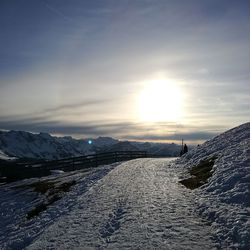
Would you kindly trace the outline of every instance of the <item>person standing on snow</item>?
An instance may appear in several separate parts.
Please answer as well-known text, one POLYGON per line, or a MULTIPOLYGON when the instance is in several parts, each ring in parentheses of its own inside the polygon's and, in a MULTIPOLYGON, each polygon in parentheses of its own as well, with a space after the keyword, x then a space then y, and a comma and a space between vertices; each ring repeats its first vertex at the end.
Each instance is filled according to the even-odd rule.
POLYGON ((186 144, 185 143, 183 150, 183 154, 184 154, 188 152, 188 148, 186 144))

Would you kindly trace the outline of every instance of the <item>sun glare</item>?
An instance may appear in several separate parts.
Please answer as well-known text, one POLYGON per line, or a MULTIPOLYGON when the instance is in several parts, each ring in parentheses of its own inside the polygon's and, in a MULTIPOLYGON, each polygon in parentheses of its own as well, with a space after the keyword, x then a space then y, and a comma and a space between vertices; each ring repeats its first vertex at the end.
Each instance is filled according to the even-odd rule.
POLYGON ((139 95, 138 102, 138 111, 140 120, 150 122, 164 122, 162 121, 171 122, 175 122, 180 121, 181 117, 182 109, 182 102, 181 91, 179 87, 173 82, 165 80, 154 80, 145 84, 144 88, 139 95))

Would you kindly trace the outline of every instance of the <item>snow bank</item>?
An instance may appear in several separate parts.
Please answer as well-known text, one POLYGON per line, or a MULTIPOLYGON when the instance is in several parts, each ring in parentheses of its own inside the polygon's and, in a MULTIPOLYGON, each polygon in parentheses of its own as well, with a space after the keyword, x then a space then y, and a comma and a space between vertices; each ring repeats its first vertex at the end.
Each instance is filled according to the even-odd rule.
POLYGON ((197 212, 211 221, 215 233, 218 240, 218 247, 222 248, 245 249, 250 249, 250 122, 230 130, 206 142, 202 145, 184 155, 183 157, 176 161, 178 167, 183 166, 188 169, 196 165, 201 161, 216 155, 217 159, 213 167, 213 175, 205 185, 195 191, 197 196, 196 200, 197 208, 197 212))
POLYGON ((15 157, 11 157, 6 154, 1 150, 0 151, 0 159, 3 160, 13 160, 17 158, 15 157))
POLYGON ((94 185, 120 163, 115 163, 113 164, 99 167, 95 169, 91 169, 87 172, 83 171, 68 172, 57 175, 46 176, 39 179, 35 178, 23 180, 4 185, 0 188, 0 250, 15 249, 24 249, 50 226, 62 216, 67 214, 77 206, 79 197, 83 196, 94 185), (30 185, 39 182, 52 182, 59 186, 64 183, 68 183, 74 181, 77 183, 67 192, 61 194, 62 198, 47 207, 47 209, 34 218, 27 220, 27 214, 42 203, 46 203, 46 194, 36 193, 30 185))
POLYGON ((51 174, 55 175, 62 174, 65 172, 62 170, 50 170, 51 174))

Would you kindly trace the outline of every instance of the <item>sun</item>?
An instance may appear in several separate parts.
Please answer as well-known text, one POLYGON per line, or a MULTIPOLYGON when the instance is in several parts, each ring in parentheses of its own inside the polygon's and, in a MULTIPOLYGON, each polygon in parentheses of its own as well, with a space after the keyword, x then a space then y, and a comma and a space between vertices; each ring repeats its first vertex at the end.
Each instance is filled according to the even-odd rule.
POLYGON ((168 81, 163 79, 159 79, 157 80, 153 80, 146 83, 144 89, 139 93, 138 100, 138 111, 140 120, 148 122, 176 122, 180 121, 182 113, 182 98, 181 91, 177 84, 172 81, 168 81))

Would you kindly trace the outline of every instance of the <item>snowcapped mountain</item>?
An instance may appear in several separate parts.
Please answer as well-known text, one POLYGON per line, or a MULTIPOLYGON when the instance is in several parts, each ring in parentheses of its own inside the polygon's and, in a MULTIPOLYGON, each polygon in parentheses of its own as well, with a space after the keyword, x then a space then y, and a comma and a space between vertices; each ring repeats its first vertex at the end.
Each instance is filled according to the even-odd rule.
POLYGON ((86 139, 75 139, 69 136, 61 137, 54 137, 47 133, 41 133, 37 134, 21 131, 0 131, 0 159, 7 160, 16 158, 39 159, 44 159, 51 160, 90 154, 101 152, 114 151, 134 151, 139 150, 146 151, 151 154, 165 156, 177 156, 180 150, 180 146, 175 144, 156 143, 124 142, 108 137, 99 137, 95 139, 90 138, 86 139))
POLYGON ((143 151, 147 151, 149 154, 157 156, 165 156, 174 157, 179 156, 180 150, 181 150, 181 146, 173 143, 155 143, 147 142, 143 143, 139 142, 132 142, 132 145, 136 146, 139 150, 143 151))
POLYGON ((105 152, 109 152, 122 151, 139 151, 139 148, 135 146, 129 142, 127 141, 122 141, 124 142, 120 142, 106 148, 105 152))
POLYGON ((198 207, 198 212, 207 219, 212 222, 212 226, 214 229, 219 242, 223 242, 219 249, 249 249, 250 245, 250 193, 250 124, 249 122, 227 131, 217 136, 192 150, 177 160, 177 167, 182 167, 185 169, 189 169, 205 160, 213 158, 216 159, 212 169, 212 175, 206 184, 195 190, 196 194, 196 203, 198 207))
POLYGON ((78 140, 71 137, 54 137, 49 134, 45 133, 35 134, 27 132, 21 131, 12 131, 6 132, 0 131, 0 149, 1 151, 0 158, 7 159, 13 157, 21 158, 42 159, 57 159, 94 153, 94 147, 110 146, 118 142, 118 140, 106 137, 100 137, 96 139, 92 139, 92 144, 88 144, 89 140, 78 140))

